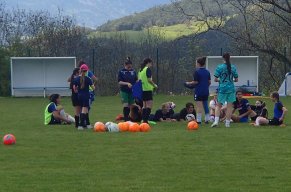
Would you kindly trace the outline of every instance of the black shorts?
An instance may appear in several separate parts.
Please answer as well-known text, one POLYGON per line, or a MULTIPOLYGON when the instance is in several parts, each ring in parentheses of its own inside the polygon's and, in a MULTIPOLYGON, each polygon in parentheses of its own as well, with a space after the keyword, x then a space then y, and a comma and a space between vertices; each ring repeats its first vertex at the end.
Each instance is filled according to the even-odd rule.
POLYGON ((72 93, 71 98, 72 104, 74 107, 79 106, 80 106, 80 104, 78 98, 78 94, 74 93, 72 93))
POLYGON ((280 121, 278 120, 280 119, 274 118, 273 119, 269 119, 269 125, 280 125, 284 122, 280 121))
POLYGON ((49 123, 50 125, 61 124, 61 121, 54 118, 53 114, 51 117, 51 121, 49 123))
POLYGON ((142 97, 143 101, 148 101, 153 100, 153 95, 152 91, 143 91, 142 97))
POLYGON ((195 93, 194 98, 194 100, 197 101, 207 101, 208 99, 208 95, 204 96, 196 95, 195 93))

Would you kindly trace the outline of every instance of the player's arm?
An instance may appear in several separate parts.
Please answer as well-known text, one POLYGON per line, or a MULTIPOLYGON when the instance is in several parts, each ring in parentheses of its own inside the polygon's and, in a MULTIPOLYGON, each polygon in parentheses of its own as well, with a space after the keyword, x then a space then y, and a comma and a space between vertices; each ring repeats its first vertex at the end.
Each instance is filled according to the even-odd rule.
POLYGON ((279 121, 283 121, 286 113, 288 112, 286 111, 288 111, 286 107, 283 106, 282 109, 283 112, 281 117, 280 117, 279 121))

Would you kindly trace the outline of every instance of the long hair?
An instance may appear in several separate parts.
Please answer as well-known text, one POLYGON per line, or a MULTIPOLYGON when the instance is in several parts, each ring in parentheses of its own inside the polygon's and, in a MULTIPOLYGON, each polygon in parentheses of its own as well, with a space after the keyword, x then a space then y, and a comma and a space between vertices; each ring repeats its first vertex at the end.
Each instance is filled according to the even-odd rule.
POLYGON ((49 100, 54 103, 57 104, 57 101, 56 101, 60 96, 60 94, 53 94, 49 96, 49 100))
POLYGON ((82 71, 80 78, 80 82, 81 88, 82 90, 85 86, 85 75, 87 71, 82 71))
POLYGON ((75 68, 73 71, 73 72, 70 78, 70 89, 74 88, 73 87, 73 84, 74 76, 78 75, 79 73, 80 68, 79 70, 79 68, 75 68))
POLYGON ((148 63, 152 63, 152 59, 148 58, 145 58, 143 61, 142 65, 141 63, 140 71, 142 71, 148 63))
POLYGON ((231 67, 230 58, 230 54, 229 53, 225 53, 224 52, 223 57, 225 61, 226 66, 227 65, 228 74, 230 75, 231 73, 231 67))

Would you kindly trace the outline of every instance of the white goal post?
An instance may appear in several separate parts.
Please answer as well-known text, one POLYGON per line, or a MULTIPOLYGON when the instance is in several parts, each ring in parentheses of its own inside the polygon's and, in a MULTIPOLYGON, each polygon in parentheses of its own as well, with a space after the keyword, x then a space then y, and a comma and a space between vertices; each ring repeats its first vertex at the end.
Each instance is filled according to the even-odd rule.
MULTIPOLYGON (((254 92, 258 92, 259 88, 258 86, 259 84, 259 80, 258 76, 259 72, 259 57, 257 56, 231 56, 230 58, 230 62, 236 66, 239 77, 238 76, 239 81, 235 83, 236 89, 241 88, 254 92)), ((207 56, 206 64, 206 68, 210 71, 211 75, 211 82, 210 91, 213 92, 217 89, 218 85, 218 82, 214 82, 214 75, 213 77, 216 68, 218 64, 220 64, 224 62, 222 56, 207 56)))
POLYGON ((285 78, 278 91, 279 95, 282 96, 291 96, 291 72, 287 73, 286 72, 285 78))
POLYGON ((16 97, 35 96, 44 96, 44 97, 53 93, 57 93, 63 96, 69 96, 70 94, 69 84, 67 81, 68 77, 71 75, 73 70, 76 66, 76 57, 11 57, 11 95, 16 97))

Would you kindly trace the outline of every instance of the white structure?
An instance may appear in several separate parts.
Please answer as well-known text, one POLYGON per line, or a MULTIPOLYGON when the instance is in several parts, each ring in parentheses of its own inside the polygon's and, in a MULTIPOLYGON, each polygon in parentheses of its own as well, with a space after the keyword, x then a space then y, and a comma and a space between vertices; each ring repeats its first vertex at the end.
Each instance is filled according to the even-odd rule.
POLYGON ((286 72, 285 78, 278 91, 278 92, 280 96, 290 96, 291 94, 291 72, 287 73, 286 72))
MULTIPOLYGON (((238 87, 245 88, 251 91, 257 91, 258 93, 258 84, 259 58, 258 56, 231 56, 230 58, 230 62, 236 66, 239 77, 239 81, 235 83, 236 88, 240 88, 238 87)), ((224 63, 222 56, 208 56, 206 62, 206 68, 210 71, 211 75, 211 81, 210 92, 213 92, 218 86, 218 82, 214 82, 214 73, 216 68, 218 64, 224 63)))
POLYGON ((11 95, 16 97, 31 96, 44 96, 49 95, 53 93, 57 93, 63 96, 66 96, 70 95, 69 83, 67 81, 68 77, 71 75, 73 70, 76 66, 76 57, 11 57, 11 95))

